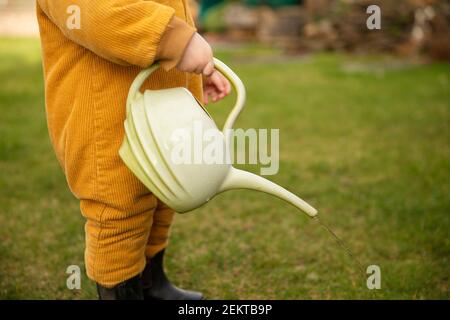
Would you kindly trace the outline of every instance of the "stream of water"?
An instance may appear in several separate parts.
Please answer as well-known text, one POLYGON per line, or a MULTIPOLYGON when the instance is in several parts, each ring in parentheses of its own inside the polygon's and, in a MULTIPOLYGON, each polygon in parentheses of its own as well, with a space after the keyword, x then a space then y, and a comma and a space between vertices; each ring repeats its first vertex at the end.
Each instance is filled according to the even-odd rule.
POLYGON ((344 241, 337 236, 331 229, 328 225, 323 222, 318 216, 314 216, 316 217, 313 217, 313 220, 317 221, 322 228, 326 230, 329 234, 331 234, 334 239, 337 243, 347 254, 358 266, 360 270, 364 273, 365 273, 365 269, 362 264, 357 257, 353 254, 344 241))

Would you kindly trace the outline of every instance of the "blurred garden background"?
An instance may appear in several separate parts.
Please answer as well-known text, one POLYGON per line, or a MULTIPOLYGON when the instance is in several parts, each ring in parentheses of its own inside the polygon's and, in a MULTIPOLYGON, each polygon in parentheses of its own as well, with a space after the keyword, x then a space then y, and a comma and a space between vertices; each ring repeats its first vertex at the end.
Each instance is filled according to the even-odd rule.
MULTIPOLYGON (((249 90, 247 106, 237 123, 240 128, 280 128, 280 172, 270 179, 299 194, 318 209, 321 217, 347 244, 364 266, 377 265, 381 268, 381 290, 369 290, 366 285, 367 276, 319 225, 283 202, 266 195, 250 191, 233 191, 220 195, 205 206, 185 215, 177 215, 167 256, 168 273, 175 283, 202 291, 211 299, 449 299, 450 215, 450 51, 449 31, 450 9, 449 1, 427 0, 384 1, 344 0, 271 0, 190 2, 198 27, 211 43, 217 56, 233 68, 249 90), (368 30, 366 9, 371 3, 381 7, 381 30, 368 30)), ((95 285, 83 274, 81 290, 68 290, 66 267, 78 264, 83 270, 84 224, 76 199, 70 193, 49 142, 46 124, 40 46, 34 15, 34 1, 2 1, 0 5, 0 299, 96 299, 95 285)), ((233 100, 231 96, 226 101, 206 106, 219 125, 223 123, 233 100)), ((247 166, 249 170, 257 172, 258 166, 247 166)))

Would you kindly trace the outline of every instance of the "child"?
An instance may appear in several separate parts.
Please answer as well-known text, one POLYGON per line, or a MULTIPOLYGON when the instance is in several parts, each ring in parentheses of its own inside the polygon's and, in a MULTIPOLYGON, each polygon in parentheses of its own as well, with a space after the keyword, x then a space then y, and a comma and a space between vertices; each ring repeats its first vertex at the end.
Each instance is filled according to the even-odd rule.
POLYGON ((100 299, 202 299, 201 293, 182 290, 172 285, 164 274, 163 257, 174 212, 149 192, 123 163, 118 153, 124 135, 125 103, 130 84, 141 69, 159 61, 162 67, 156 71, 144 85, 142 89, 157 89, 183 86, 189 89, 198 100, 208 102, 208 95, 214 102, 229 94, 230 84, 221 74, 214 70, 211 47, 195 30, 192 17, 185 0, 146 1, 142 0, 115 0, 103 1, 81 0, 37 0, 37 15, 40 28, 44 69, 47 119, 50 137, 59 162, 63 169, 70 189, 79 200, 82 214, 87 220, 85 227, 86 239, 85 261, 88 276, 96 282, 100 299), (206 85, 202 86, 202 75, 206 80, 206 85))

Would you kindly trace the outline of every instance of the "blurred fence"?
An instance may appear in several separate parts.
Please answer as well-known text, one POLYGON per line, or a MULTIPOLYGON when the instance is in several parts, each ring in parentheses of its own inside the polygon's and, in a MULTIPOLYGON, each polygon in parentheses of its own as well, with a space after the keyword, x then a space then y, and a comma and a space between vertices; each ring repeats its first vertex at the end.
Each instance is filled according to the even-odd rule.
POLYGON ((450 42, 447 37, 450 32, 450 2, 446 0, 309 0, 286 1, 246 0, 244 1, 224 1, 204 13, 200 22, 203 30, 217 32, 235 40, 258 41, 277 46, 288 52, 299 52, 325 50, 337 50, 359 52, 392 52, 404 55, 415 55, 424 54, 433 58, 450 60, 450 42), (366 21, 370 15, 366 10, 371 5, 378 5, 381 13, 381 29, 374 30, 367 28, 366 21))

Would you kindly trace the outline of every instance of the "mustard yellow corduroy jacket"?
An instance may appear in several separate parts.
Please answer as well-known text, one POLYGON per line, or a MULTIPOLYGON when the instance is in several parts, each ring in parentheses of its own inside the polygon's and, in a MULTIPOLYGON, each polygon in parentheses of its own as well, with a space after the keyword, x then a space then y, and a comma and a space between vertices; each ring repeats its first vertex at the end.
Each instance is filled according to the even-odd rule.
POLYGON ((37 0, 37 14, 40 30, 43 58, 47 118, 50 137, 58 159, 66 175, 70 188, 78 198, 94 199, 100 194, 103 202, 110 199, 112 203, 117 195, 107 189, 96 176, 100 172, 108 172, 120 167, 119 158, 111 155, 119 149, 124 134, 123 123, 125 116, 125 101, 130 84, 141 68, 147 67, 157 60, 161 61, 164 69, 160 69, 144 84, 143 88, 164 88, 182 86, 186 87, 202 102, 202 91, 201 76, 183 73, 173 68, 179 61, 187 44, 195 31, 193 20, 185 0, 158 0, 154 1, 134 0, 37 0), (72 5, 79 7, 79 28, 73 28, 73 20, 68 20, 74 12, 72 5))

